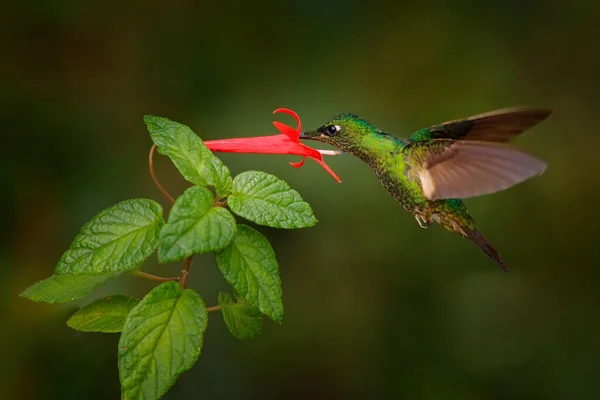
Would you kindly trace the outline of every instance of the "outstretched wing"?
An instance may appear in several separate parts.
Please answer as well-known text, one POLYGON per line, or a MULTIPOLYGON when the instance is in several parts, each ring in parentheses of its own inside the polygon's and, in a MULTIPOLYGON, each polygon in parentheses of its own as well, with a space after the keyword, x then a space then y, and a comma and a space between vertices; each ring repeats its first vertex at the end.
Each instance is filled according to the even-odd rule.
POLYGON ((465 140, 436 139, 414 142, 403 148, 410 168, 409 178, 419 182, 426 198, 430 200, 436 200, 450 198, 466 198, 495 192, 505 189, 543 172, 547 166, 544 162, 519 150, 500 143, 465 140))
POLYGON ((490 112, 473 116, 465 119, 461 119, 447 122, 417 131, 409 139, 414 142, 424 140, 441 139, 467 140, 497 142, 508 142, 526 130, 534 126, 545 119, 551 114, 550 110, 544 108, 528 107, 515 107, 490 112))

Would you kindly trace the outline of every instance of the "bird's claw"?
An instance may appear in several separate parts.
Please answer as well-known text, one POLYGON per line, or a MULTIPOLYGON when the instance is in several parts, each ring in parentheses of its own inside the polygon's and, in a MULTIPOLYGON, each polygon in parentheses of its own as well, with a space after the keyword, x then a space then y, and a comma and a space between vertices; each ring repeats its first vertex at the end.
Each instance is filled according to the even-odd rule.
POLYGON ((420 228, 425 229, 427 229, 429 225, 425 218, 419 215, 415 215, 415 218, 420 228))

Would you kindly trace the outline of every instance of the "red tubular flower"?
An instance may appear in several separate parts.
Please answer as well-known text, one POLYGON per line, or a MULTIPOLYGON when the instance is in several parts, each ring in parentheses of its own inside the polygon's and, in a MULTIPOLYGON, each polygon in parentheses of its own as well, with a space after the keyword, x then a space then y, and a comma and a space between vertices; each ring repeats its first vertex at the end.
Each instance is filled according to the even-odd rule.
POLYGON ((300 168, 308 156, 318 162, 338 183, 342 183, 340 179, 333 171, 323 160, 322 154, 339 154, 338 152, 332 151, 314 149, 300 142, 301 124, 299 117, 294 111, 284 108, 279 108, 272 113, 282 112, 290 115, 297 121, 297 128, 295 129, 276 121, 272 124, 282 133, 277 135, 264 136, 245 138, 236 138, 219 140, 205 141, 204 143, 211 151, 216 152, 252 153, 267 154, 291 154, 303 156, 302 160, 298 162, 290 162, 290 165, 296 168, 300 168))

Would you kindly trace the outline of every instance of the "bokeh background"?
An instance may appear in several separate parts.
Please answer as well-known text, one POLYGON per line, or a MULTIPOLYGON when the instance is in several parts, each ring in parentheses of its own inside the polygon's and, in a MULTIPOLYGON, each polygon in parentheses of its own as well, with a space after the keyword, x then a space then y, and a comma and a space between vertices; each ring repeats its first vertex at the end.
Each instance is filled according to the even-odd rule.
MULTIPOLYGON (((305 127, 316 127, 338 112, 355 112, 388 132, 402 136, 435 123, 513 105, 541 105, 556 110, 550 119, 518 139, 516 145, 549 161, 545 175, 501 193, 465 201, 514 273, 506 275, 469 242, 434 225, 426 232, 382 190, 367 167, 349 155, 327 159, 344 181, 340 186, 310 159, 301 170, 287 166, 295 157, 223 154, 222 158, 234 173, 257 168, 285 178, 312 206, 320 222, 314 228, 292 231, 260 228, 272 241, 280 263, 286 313, 282 325, 266 322, 259 338, 239 343, 229 335, 219 313, 212 313, 198 365, 182 376, 166 398, 299 399, 311 398, 504 399, 594 399, 600 397, 600 258, 597 208, 600 194, 598 112, 600 53, 598 26, 600 3, 591 1, 450 1, 361 2, 357 1, 247 2, 144 1, 96 2, 39 0, 7 3, 0 14, 1 217, 0 280, 0 391, 5 399, 118 399, 117 335, 85 334, 70 330, 63 322, 80 306, 100 296, 121 293, 142 296, 154 285, 133 277, 121 278, 81 301, 62 305, 36 304, 17 296, 28 285, 47 277, 81 225, 100 210, 126 198, 149 197, 166 205, 147 173, 147 153, 151 143, 141 118, 145 113, 164 116, 189 125, 204 139, 273 134, 271 110, 286 106, 299 112, 305 127)), ((226 286, 209 254, 194 259, 190 283, 211 305, 226 286)), ((179 194, 188 186, 166 158, 157 159, 158 175, 172 194, 179 194)), ((172 276, 179 265, 158 265, 154 256, 143 267, 148 271, 172 276)))

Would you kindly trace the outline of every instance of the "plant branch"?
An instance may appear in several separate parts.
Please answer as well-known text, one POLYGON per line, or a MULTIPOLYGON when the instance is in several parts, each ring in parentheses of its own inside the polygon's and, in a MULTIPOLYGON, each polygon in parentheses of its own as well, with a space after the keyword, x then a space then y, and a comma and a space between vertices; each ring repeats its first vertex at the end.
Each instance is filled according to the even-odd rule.
POLYGON ((220 310, 221 309, 220 305, 214 305, 216 306, 207 307, 207 312, 211 312, 220 310))
POLYGON ((183 267, 179 279, 180 284, 182 289, 185 289, 186 287, 189 271, 190 266, 193 256, 188 256, 184 261, 183 267))
MULTIPOLYGON (((163 278, 159 277, 144 273, 148 279, 152 279, 162 281, 164 281, 160 279, 165 279, 168 281, 172 281, 176 280, 179 281, 182 289, 186 288, 190 265, 193 257, 193 255, 186 258, 183 265, 180 276, 176 278, 163 278), (152 278, 148 277, 152 276, 152 278)), ((153 160, 154 158, 154 154, 157 148, 155 143, 151 148, 149 154, 148 163, 149 161, 149 168, 151 176, 155 184, 161 193, 173 204, 175 203, 175 199, 166 191, 159 181, 155 173, 153 160)))
POLYGON ((149 154, 149 168, 151 176, 154 182, 157 187, 166 198, 173 204, 175 200, 164 188, 159 181, 155 174, 153 160, 155 151, 157 147, 155 144, 151 147, 149 154))
POLYGON ((163 277, 144 272, 142 271, 137 270, 132 273, 132 274, 139 277, 159 282, 179 281, 181 277, 163 277))
POLYGON ((221 198, 217 196, 215 196, 215 198, 213 202, 213 207, 226 207, 227 205, 227 198, 221 198))

